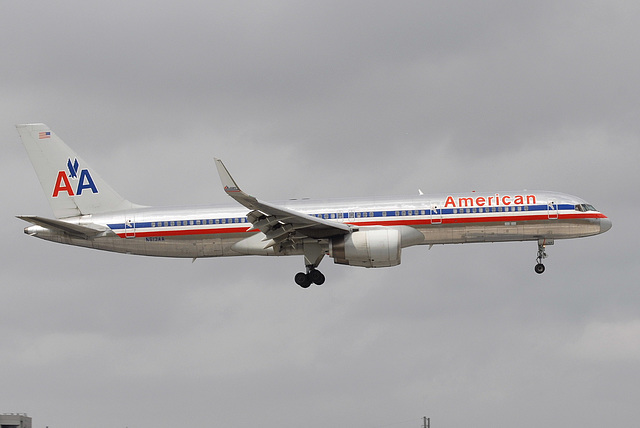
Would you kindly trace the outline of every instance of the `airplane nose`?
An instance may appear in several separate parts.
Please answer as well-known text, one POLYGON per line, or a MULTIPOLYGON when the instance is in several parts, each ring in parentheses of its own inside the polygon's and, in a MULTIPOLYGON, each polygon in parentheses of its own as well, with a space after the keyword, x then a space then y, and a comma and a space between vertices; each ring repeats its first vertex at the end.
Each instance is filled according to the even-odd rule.
POLYGON ((603 233, 607 231, 612 228, 612 223, 610 219, 608 218, 601 218, 600 221, 600 225, 601 233, 603 233))

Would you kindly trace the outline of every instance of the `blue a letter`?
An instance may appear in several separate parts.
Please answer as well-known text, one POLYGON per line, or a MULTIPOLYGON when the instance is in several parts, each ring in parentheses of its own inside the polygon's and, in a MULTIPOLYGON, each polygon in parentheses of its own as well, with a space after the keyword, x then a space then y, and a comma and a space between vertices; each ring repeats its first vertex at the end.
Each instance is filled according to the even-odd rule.
POLYGON ((87 169, 83 169, 80 174, 78 186, 77 190, 76 195, 80 196, 83 189, 91 189, 93 193, 99 193, 92 179, 88 170, 87 169))

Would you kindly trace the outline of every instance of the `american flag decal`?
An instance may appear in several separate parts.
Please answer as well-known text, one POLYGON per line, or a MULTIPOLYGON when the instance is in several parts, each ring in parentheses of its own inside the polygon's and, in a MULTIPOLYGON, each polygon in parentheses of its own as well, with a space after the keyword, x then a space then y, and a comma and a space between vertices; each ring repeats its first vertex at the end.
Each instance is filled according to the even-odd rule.
POLYGON ((43 132, 39 132, 39 139, 46 139, 50 138, 51 134, 51 132, 49 131, 45 131, 43 132))

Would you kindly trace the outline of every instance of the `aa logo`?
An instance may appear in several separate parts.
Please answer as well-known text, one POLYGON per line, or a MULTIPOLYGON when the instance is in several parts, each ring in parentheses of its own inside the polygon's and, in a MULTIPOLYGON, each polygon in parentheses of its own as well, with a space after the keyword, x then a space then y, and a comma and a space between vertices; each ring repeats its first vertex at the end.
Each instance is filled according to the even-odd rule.
POLYGON ((79 163, 76 158, 72 163, 71 159, 68 159, 67 166, 68 172, 63 170, 58 172, 58 173, 52 196, 55 198, 62 192, 66 192, 70 196, 81 196, 84 190, 91 190, 92 193, 98 193, 97 189, 88 169, 79 170, 79 163), (75 186, 72 186, 70 179, 74 182, 75 186))

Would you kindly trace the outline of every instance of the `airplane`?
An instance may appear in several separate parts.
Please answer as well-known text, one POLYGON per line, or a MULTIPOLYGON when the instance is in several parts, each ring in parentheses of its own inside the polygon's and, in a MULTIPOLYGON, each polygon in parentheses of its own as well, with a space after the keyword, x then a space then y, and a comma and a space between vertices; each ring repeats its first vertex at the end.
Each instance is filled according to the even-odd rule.
POLYGON ((250 255, 273 256, 303 255, 305 271, 295 274, 295 283, 304 288, 325 283, 325 276, 317 269, 325 255, 333 258, 336 264, 371 268, 392 267, 400 264, 402 249, 412 246, 463 243, 526 241, 537 242, 538 248, 534 271, 539 274, 545 271, 546 246, 554 244, 555 240, 591 236, 607 232, 613 224, 609 218, 578 197, 556 192, 526 190, 451 194, 418 195, 411 197, 315 200, 305 199, 274 203, 263 201, 241 190, 221 160, 214 159, 224 191, 240 205, 234 206, 187 206, 158 208, 135 204, 123 198, 45 124, 23 124, 16 127, 56 218, 27 215, 16 216, 32 224, 23 230, 28 235, 59 243, 128 254, 196 259, 200 258, 250 255))

